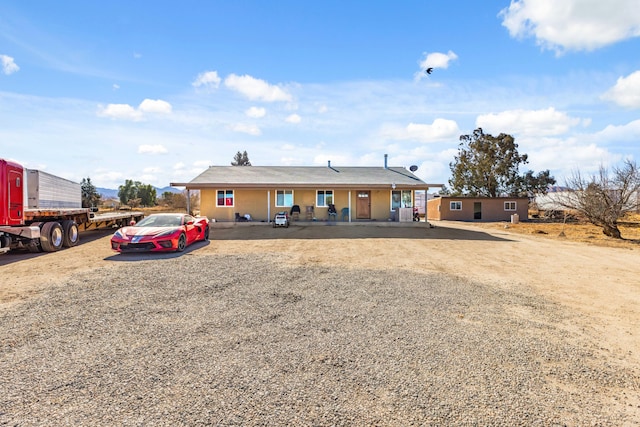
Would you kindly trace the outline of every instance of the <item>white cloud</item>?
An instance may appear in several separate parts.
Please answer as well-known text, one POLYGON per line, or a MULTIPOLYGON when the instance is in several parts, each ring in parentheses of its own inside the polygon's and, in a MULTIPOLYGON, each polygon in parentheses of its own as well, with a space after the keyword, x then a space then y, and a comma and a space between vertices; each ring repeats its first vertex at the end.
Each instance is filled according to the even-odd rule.
POLYGON ((120 86, 117 84, 113 84, 112 87, 115 91, 116 90, 120 89, 120 86))
POLYGON ((508 29, 511 36, 516 38, 535 37, 537 44, 546 49, 552 50, 559 54, 565 51, 590 51, 627 39, 640 36, 640 16, 637 0, 611 0, 607 1, 591 0, 512 0, 510 6, 502 10, 499 15, 503 20, 502 25, 508 29))
POLYGON ((143 145, 138 146, 138 153, 141 154, 164 154, 168 152, 167 148, 160 144, 151 145, 147 144, 143 144, 143 145))
POLYGON ((458 58, 456 54, 452 51, 446 53, 435 52, 427 54, 424 59, 420 62, 420 66, 423 70, 430 67, 435 68, 441 68, 445 69, 448 68, 450 62, 458 58))
POLYGON ((2 71, 5 75, 9 75, 13 73, 18 71, 20 69, 18 65, 14 62, 14 58, 6 55, 0 55, 0 62, 2 65, 2 71))
POLYGON ((98 110, 97 115, 100 117, 108 117, 114 119, 119 119, 135 121, 143 120, 144 116, 144 113, 152 113, 170 114, 172 110, 171 104, 162 100, 158 100, 144 99, 137 109, 128 104, 108 104, 106 107, 98 106, 98 110))
POLYGON ((214 88, 212 89, 218 88, 221 81, 221 79, 218 75, 217 71, 207 71, 199 74, 192 84, 195 87, 199 87, 203 86, 209 88, 214 88))
POLYGON ((299 115, 294 113, 294 114, 289 115, 285 120, 287 122, 296 124, 301 122, 302 120, 302 119, 299 115))
POLYGON ((138 110, 145 113, 157 113, 168 114, 172 112, 172 108, 171 104, 165 101, 161 100, 156 100, 146 99, 139 105, 138 110))
POLYGON ((629 122, 624 125, 608 125, 601 131, 593 135, 596 141, 600 141, 604 140, 607 141, 626 142, 635 144, 640 138, 640 119, 629 122))
POLYGON ((250 135, 257 136, 261 135, 262 132, 261 132, 260 128, 251 124, 237 123, 229 126, 229 130, 230 129, 235 132, 245 133, 250 135))
POLYGON ((271 85, 263 80, 255 78, 249 75, 239 76, 231 74, 224 81, 225 86, 242 94, 251 100, 258 100, 267 102, 284 101, 292 101, 292 96, 284 90, 278 86, 271 85))
POLYGON ((266 109, 261 107, 251 107, 245 111, 246 116, 254 118, 261 118, 265 116, 266 114, 266 109))
POLYGON ((425 57, 419 61, 420 70, 415 73, 415 79, 419 80, 426 77, 425 70, 428 68, 432 68, 447 69, 450 62, 455 60, 459 57, 452 51, 445 53, 436 52, 430 53, 424 53, 425 57))
POLYGON ((628 76, 619 78, 614 86, 602 96, 602 99, 611 101, 623 107, 638 108, 640 107, 640 71, 636 71, 628 76))
POLYGON ((182 169, 185 167, 185 163, 183 162, 177 162, 173 167, 173 169, 177 170, 182 169))
POLYGON ((142 120, 142 113, 131 106, 127 104, 109 104, 105 107, 99 106, 97 115, 101 117, 108 117, 114 119, 120 119, 136 121, 142 120))
POLYGON ((460 131, 456 122, 452 120, 442 119, 435 119, 432 124, 409 123, 406 127, 402 128, 395 126, 389 126, 382 129, 381 133, 383 137, 394 140, 414 140, 426 143, 440 141, 445 139, 456 138, 460 135, 460 131))
POLYGON ((512 134, 557 135, 563 134, 570 130, 570 128, 581 123, 581 119, 569 117, 566 113, 560 112, 551 107, 543 110, 512 110, 494 114, 479 115, 476 121, 476 126, 482 128, 489 133, 496 132, 502 132, 512 134))

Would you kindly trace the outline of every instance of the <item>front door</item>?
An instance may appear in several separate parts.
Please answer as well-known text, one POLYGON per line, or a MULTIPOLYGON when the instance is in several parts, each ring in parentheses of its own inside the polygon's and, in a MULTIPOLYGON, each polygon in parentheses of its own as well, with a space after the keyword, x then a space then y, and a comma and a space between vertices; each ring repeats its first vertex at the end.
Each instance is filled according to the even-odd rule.
POLYGON ((371 219, 370 212, 370 191, 357 191, 356 212, 356 219, 371 219))
POLYGON ((482 219, 482 215, 481 202, 474 202, 474 220, 480 220, 482 219))

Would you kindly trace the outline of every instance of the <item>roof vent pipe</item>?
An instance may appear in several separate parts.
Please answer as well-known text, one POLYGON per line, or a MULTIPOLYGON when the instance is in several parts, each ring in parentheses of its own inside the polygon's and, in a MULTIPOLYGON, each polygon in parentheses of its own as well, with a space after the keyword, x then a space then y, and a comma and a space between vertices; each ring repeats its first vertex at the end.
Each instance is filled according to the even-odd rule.
POLYGON ((332 161, 328 160, 328 167, 331 168, 331 162, 332 161))
POLYGON ((388 159, 388 154, 384 154, 384 168, 387 169, 388 169, 387 161, 388 159))

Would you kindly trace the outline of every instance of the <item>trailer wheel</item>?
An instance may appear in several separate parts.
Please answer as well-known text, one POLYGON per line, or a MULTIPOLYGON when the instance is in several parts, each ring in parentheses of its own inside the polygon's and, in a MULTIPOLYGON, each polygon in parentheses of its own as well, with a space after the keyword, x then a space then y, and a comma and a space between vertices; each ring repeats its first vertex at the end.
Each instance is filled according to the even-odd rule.
POLYGON ((76 245, 79 241, 79 232, 77 224, 72 220, 64 220, 61 224, 63 231, 63 241, 62 245, 65 247, 72 247, 76 245))
POLYGON ((47 222, 42 225, 41 231, 41 235, 40 239, 42 250, 46 252, 53 252, 58 250, 62 247, 63 241, 63 231, 61 225, 57 222, 47 222))

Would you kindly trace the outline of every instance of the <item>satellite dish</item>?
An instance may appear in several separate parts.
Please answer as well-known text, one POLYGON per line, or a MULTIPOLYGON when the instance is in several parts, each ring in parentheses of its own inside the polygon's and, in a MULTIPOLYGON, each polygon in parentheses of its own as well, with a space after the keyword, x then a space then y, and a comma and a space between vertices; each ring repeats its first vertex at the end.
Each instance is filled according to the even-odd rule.
POLYGON ((418 166, 417 165, 413 165, 409 167, 410 171, 414 172, 418 170, 418 166))

